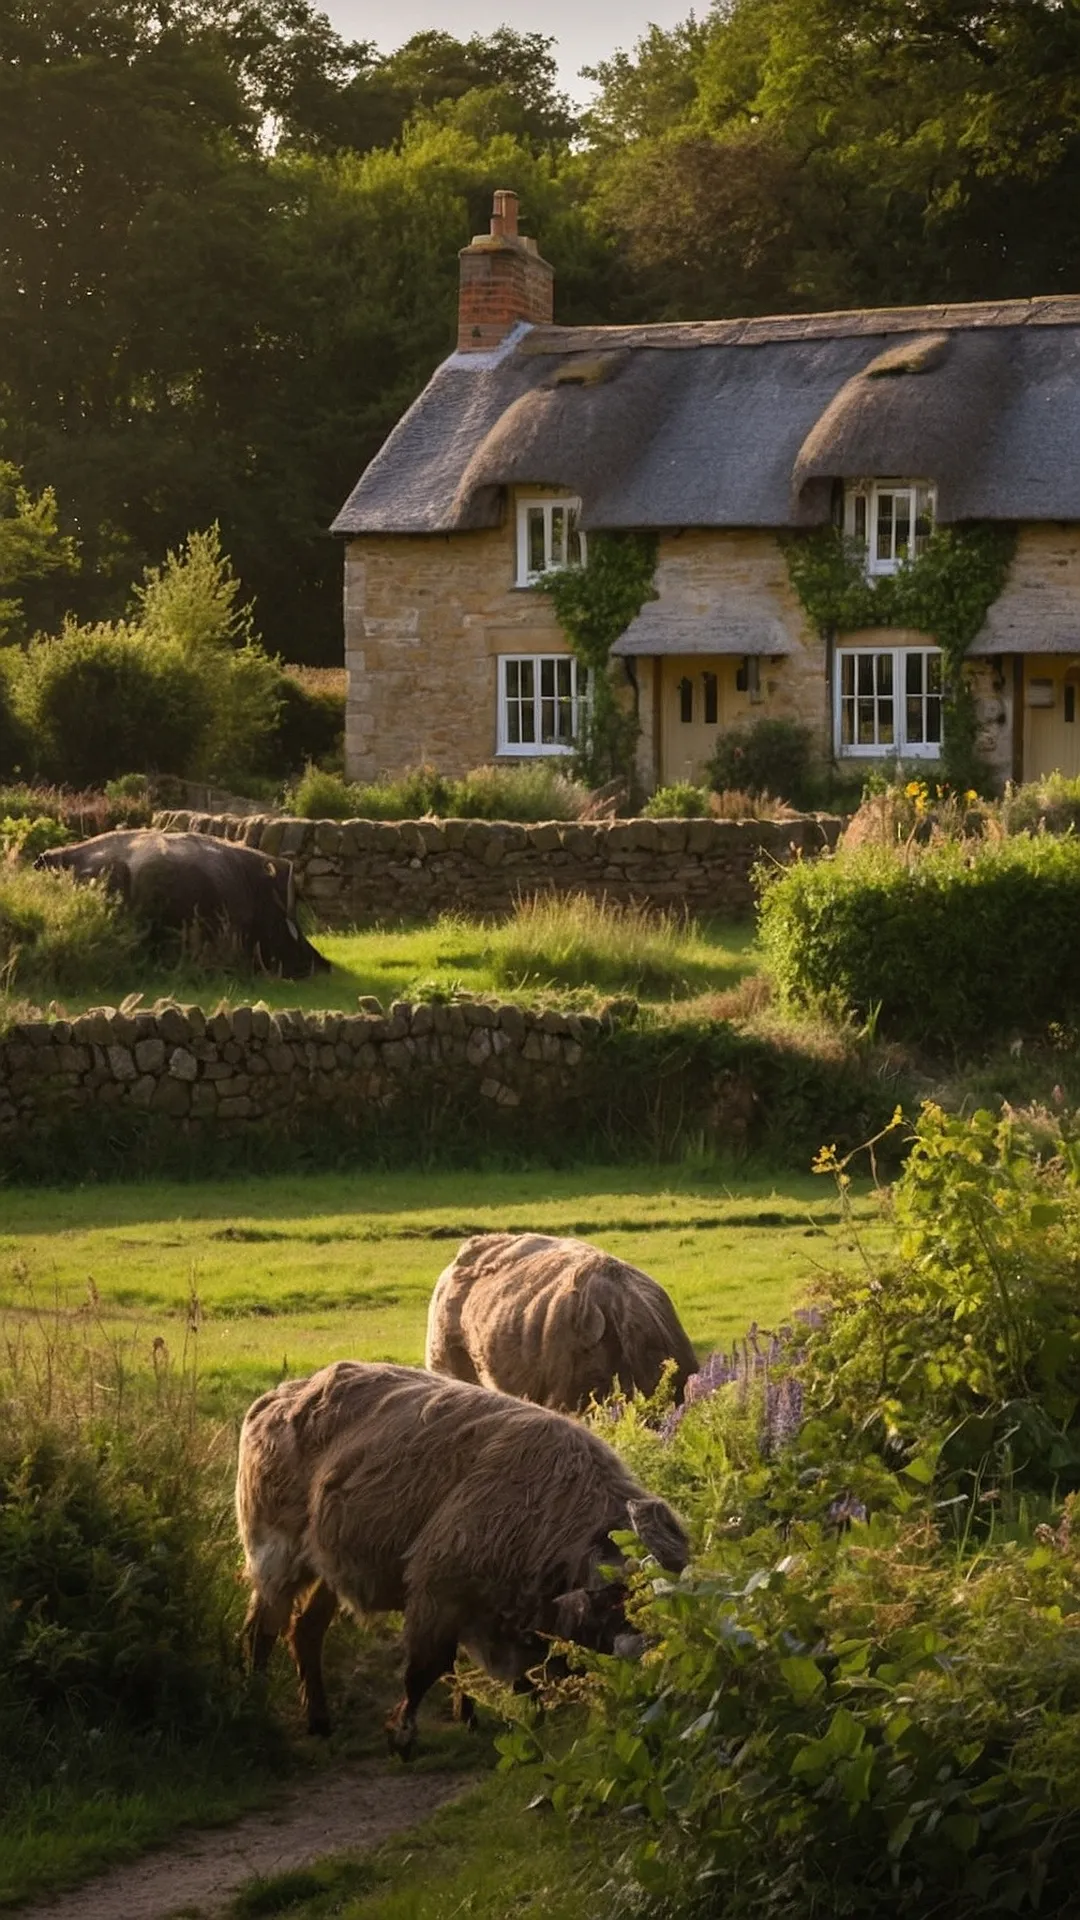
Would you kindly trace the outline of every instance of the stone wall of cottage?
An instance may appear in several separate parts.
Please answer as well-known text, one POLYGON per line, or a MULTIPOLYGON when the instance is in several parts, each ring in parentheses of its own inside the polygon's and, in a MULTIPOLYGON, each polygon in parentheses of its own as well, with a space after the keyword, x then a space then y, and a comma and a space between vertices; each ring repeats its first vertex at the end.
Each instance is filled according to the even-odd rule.
MULTIPOLYGON (((497 759, 497 656, 511 652, 567 653, 569 645, 545 594, 516 586, 516 516, 512 502, 499 529, 428 536, 365 535, 347 542, 345 561, 345 646, 349 678, 346 726, 346 771, 351 779, 368 780, 426 762, 452 777, 497 759)), ((691 607, 722 609, 728 596, 737 600, 741 620, 759 614, 767 631, 783 630, 792 653, 762 662, 763 702, 746 710, 748 719, 767 713, 808 723, 825 749, 828 735, 824 647, 817 639, 791 586, 776 535, 764 530, 689 530, 660 537, 656 583, 660 593, 691 607)), ((642 731, 638 765, 647 790, 660 779, 658 727, 651 658, 635 661, 642 731)))
POLYGON ((311 906, 320 924, 331 928, 395 918, 425 919, 453 910, 480 916, 504 915, 521 896, 550 891, 683 908, 698 914, 740 915, 751 911, 755 901, 754 870, 761 860, 783 865, 834 846, 843 822, 830 815, 808 815, 780 821, 668 820, 639 819, 609 823, 511 823, 431 819, 399 823, 357 820, 344 822, 204 815, 172 810, 155 815, 154 824, 164 830, 204 832, 287 857, 292 862, 298 895, 311 906))
POLYGON ((512 512, 501 529, 430 536, 363 536, 348 541, 345 562, 345 642, 348 676, 345 751, 347 777, 364 781, 426 763, 454 778, 497 758, 497 655, 511 652, 566 653, 570 651, 549 599, 540 591, 516 588, 515 524, 512 512))

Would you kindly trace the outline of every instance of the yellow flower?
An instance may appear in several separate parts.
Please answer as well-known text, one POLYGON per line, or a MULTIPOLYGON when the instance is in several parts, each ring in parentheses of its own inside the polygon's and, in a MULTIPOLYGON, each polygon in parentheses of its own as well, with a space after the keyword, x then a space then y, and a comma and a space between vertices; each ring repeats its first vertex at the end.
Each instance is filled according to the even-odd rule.
POLYGON ((911 798, 917 798, 922 792, 922 783, 915 781, 911 781, 905 788, 905 796, 911 798))
POLYGON ((977 801, 978 797, 976 790, 970 789, 965 792, 964 798, 966 802, 971 803, 977 801))

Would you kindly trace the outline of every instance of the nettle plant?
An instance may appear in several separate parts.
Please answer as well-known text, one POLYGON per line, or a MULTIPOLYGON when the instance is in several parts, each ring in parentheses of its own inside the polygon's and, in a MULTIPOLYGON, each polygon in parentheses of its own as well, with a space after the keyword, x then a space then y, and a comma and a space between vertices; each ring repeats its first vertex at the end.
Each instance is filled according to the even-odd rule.
POLYGON ((981 785, 986 778, 976 752, 975 702, 963 668, 969 648, 981 629, 990 607, 1001 593, 1015 551, 1016 529, 1011 524, 973 523, 964 527, 936 527, 921 555, 902 560, 894 573, 867 576, 865 548, 834 525, 782 537, 789 578, 821 637, 868 628, 908 628, 932 637, 943 651, 945 701, 944 760, 949 779, 958 788, 981 785))
POLYGON ((557 617, 579 662, 588 670, 590 697, 584 737, 577 744, 577 772, 593 787, 615 778, 631 779, 639 725, 636 710, 628 709, 620 698, 610 659, 611 648, 648 600, 657 598, 654 586, 658 539, 652 534, 617 532, 589 534, 586 564, 579 568, 552 569, 536 582, 551 597, 557 617))

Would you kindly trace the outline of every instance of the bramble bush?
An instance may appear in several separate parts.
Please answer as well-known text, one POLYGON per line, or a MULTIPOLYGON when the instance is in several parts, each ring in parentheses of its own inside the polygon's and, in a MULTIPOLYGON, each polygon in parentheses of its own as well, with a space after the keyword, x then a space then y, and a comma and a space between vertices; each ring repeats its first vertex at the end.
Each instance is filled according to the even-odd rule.
POLYGON ((943 1044, 958 1050, 985 1045, 1017 1031, 1045 1032, 1051 1022, 1068 1022, 1080 1006, 1080 977, 1073 959, 1080 943, 1080 841, 1023 835, 997 843, 949 842, 901 850, 868 845, 763 874, 759 924, 761 943, 777 988, 786 1002, 804 1006, 823 1001, 866 1020, 874 1015, 889 1037, 943 1044))
MULTIPOLYGON (((600 1410, 604 1433, 688 1516, 699 1548, 690 1570, 674 1582, 640 1560, 633 1612, 651 1644, 639 1666, 587 1656, 589 1716, 574 1742, 549 1750, 544 1725, 526 1721, 501 1742, 507 1761, 542 1759, 555 1812, 569 1818, 623 1815, 609 1849, 611 1914, 780 1920, 846 1915, 972 1919, 983 1912, 1072 1912, 1080 1805, 1080 1494, 1060 1495, 1080 1463, 1080 1129, 1076 1117, 1034 1112, 952 1118, 925 1106, 894 1194, 892 1250, 830 1281, 819 1312, 755 1366, 709 1363, 684 1413, 651 1420, 648 1405, 600 1410)), ((826 1149, 818 1168, 848 1181, 847 1163, 826 1149)))

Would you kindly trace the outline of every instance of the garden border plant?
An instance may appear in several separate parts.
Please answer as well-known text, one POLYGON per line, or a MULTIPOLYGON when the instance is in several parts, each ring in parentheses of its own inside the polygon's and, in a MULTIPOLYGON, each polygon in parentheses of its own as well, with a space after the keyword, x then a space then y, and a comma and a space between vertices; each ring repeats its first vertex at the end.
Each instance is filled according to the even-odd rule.
POLYGON ((827 642, 839 631, 893 627, 912 628, 937 640, 944 657, 944 765, 951 783, 962 788, 986 784, 987 772, 977 752, 974 697, 963 671, 969 649, 1003 588, 1015 551, 1017 532, 1013 523, 976 522, 966 526, 936 528, 921 556, 902 562, 894 574, 868 578, 863 547, 834 526, 780 535, 791 583, 822 639, 827 642))

